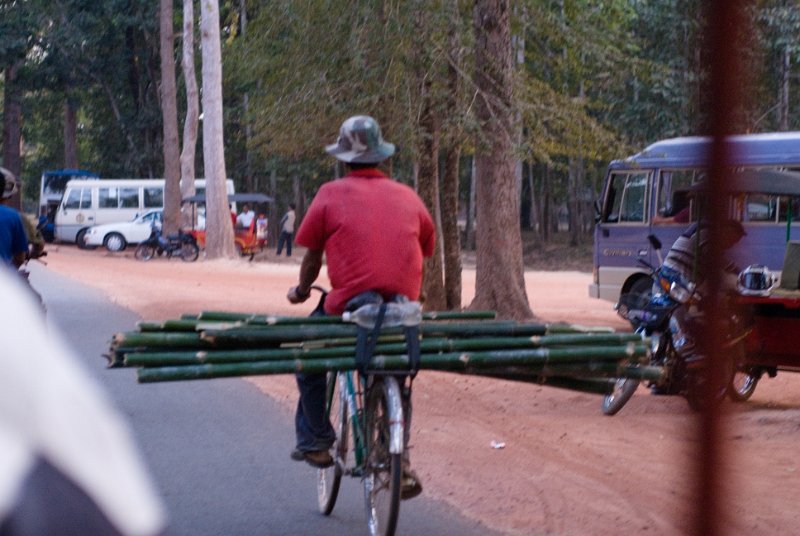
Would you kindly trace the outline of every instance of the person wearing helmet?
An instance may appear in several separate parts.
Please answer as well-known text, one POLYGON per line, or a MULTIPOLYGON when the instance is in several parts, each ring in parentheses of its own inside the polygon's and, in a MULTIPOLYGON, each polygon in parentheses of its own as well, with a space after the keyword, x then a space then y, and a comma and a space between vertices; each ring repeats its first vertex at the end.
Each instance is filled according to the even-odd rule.
POLYGON ((21 215, 14 209, 5 205, 6 201, 13 196, 17 189, 17 184, 13 174, 4 168, 0 168, 0 190, 2 194, 2 203, 0 203, 0 263, 16 270, 25 262, 28 251, 28 241, 21 215))
MULTIPOLYGON (((324 304, 325 314, 341 316, 349 300, 368 291, 376 291, 386 300, 400 293, 415 301, 421 293, 423 258, 434 253, 435 228, 433 221, 423 202, 412 188, 389 178, 377 166, 395 152, 395 145, 384 141, 377 121, 371 117, 361 115, 348 118, 342 125, 337 142, 326 147, 327 152, 345 164, 348 172, 343 178, 326 183, 319 189, 297 231, 296 242, 307 248, 301 265, 298 284, 289 290, 287 297, 291 303, 301 303, 309 298, 311 287, 320 272, 324 253, 332 289, 324 304)), ((333 464, 329 450, 335 439, 335 434, 325 414, 325 397, 326 383, 324 374, 298 374, 297 379, 300 395, 296 418, 297 449, 293 454, 293 459, 303 459, 318 468, 333 464)), ((405 463, 402 498, 410 498, 422 492, 419 480, 405 463)))

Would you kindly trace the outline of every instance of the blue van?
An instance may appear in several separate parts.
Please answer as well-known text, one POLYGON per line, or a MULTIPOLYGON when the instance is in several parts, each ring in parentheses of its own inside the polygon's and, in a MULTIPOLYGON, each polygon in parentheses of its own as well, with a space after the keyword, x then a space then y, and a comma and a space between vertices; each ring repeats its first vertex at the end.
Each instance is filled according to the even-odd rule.
MULTIPOLYGON (((589 287, 589 296, 616 302, 622 293, 649 293, 652 282, 636 260, 643 259, 652 264, 659 263, 647 239, 648 234, 654 234, 661 240, 666 252, 676 239, 698 216, 697 198, 691 195, 692 187, 704 179, 712 140, 708 137, 682 137, 656 142, 641 152, 623 160, 612 161, 609 165, 598 205, 598 219, 594 233, 594 259, 593 280, 589 287)), ((747 234, 737 246, 735 256, 737 265, 762 264, 778 275, 781 270, 788 236, 800 237, 800 195, 771 193, 766 187, 762 192, 741 192, 731 196, 729 216, 742 222, 747 234)), ((800 132, 783 132, 732 136, 727 139, 735 168, 733 172, 748 170, 800 170, 800 132)))

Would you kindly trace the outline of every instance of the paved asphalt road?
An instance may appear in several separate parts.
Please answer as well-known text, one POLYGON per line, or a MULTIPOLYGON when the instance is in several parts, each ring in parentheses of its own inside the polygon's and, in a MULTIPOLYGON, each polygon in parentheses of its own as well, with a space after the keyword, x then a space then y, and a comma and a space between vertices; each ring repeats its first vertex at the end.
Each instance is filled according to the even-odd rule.
MULTIPOLYGON (((359 479, 345 478, 334 513, 328 518, 317 513, 314 470, 305 464, 291 461, 287 455, 293 445, 292 417, 271 399, 243 380, 231 379, 139 385, 132 370, 105 368, 104 352, 113 333, 132 329, 139 318, 134 313, 113 304, 100 292, 72 281, 37 265, 31 267, 33 284, 45 298, 50 322, 61 330, 92 374, 107 388, 118 407, 128 419, 168 510, 170 521, 169 536, 336 535, 366 534, 362 487, 359 479)), ((398 534, 429 535, 488 535, 491 531, 458 515, 445 504, 428 499, 424 493, 419 498, 402 503, 398 534)))

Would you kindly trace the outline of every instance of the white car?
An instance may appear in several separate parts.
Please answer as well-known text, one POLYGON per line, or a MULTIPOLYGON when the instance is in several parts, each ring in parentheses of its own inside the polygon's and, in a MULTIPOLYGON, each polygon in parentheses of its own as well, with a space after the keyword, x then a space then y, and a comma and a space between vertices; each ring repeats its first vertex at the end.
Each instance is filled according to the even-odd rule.
POLYGON ((136 244, 149 238, 153 224, 160 228, 162 220, 162 209, 149 211, 137 216, 131 221, 103 224, 90 227, 84 236, 84 245, 90 247, 105 246, 108 251, 115 252, 124 250, 128 244, 136 244))

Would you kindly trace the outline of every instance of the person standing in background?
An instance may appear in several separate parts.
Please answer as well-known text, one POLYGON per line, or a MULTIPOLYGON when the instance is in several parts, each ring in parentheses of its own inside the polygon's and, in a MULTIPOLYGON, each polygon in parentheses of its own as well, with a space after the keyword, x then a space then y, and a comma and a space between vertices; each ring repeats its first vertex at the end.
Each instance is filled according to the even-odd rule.
POLYGON ((291 257, 293 237, 296 217, 295 212, 295 207, 294 203, 289 203, 289 209, 282 218, 279 223, 280 231, 277 247, 277 255, 280 256, 282 252, 284 244, 286 244, 286 256, 291 257))

